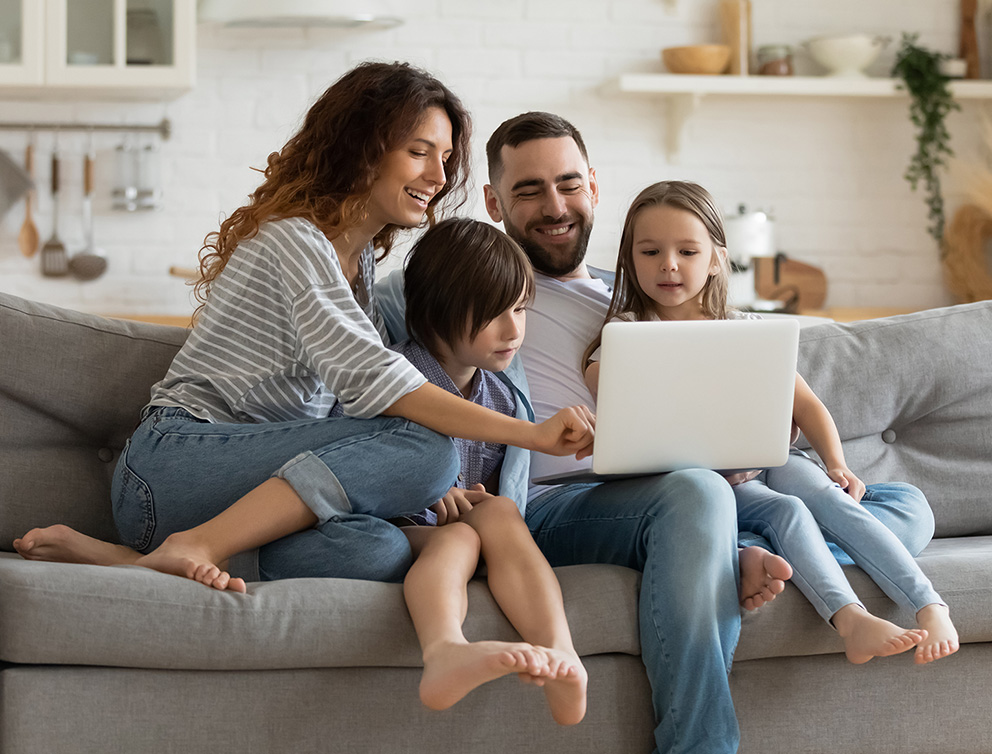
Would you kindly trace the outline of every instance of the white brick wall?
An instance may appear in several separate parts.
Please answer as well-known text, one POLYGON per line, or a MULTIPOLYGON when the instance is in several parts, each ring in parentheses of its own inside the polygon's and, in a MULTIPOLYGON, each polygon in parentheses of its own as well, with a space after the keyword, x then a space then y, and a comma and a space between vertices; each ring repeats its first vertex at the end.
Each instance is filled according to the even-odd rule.
MULTIPOLYGON (((689 178, 705 184, 728 210, 743 202, 775 212, 780 249, 796 258, 823 267, 829 276, 829 305, 931 306, 951 303, 943 288, 936 247, 928 235, 923 197, 912 193, 901 176, 914 144, 905 99, 877 100, 707 97, 687 125, 678 162, 665 158, 665 105, 650 96, 618 94, 610 85, 621 72, 660 71, 659 50, 664 46, 719 40, 715 1, 681 0, 427 0, 414 5, 404 26, 387 31, 285 30, 276 32, 200 30, 198 86, 189 96, 164 104, 0 102, 0 120, 155 122, 167 115, 173 122, 173 137, 161 145, 165 208, 159 212, 130 214, 112 211, 113 152, 121 136, 97 134, 96 239, 111 257, 109 273, 93 283, 41 278, 36 258, 25 260, 15 246, 24 206, 18 205, 0 223, 0 290, 89 311, 187 314, 193 307, 184 282, 166 275, 169 265, 193 266, 203 237, 258 183, 257 167, 292 134, 312 99, 351 65, 366 58, 405 59, 432 70, 462 96, 476 119, 476 184, 484 182, 484 140, 502 119, 533 108, 555 110, 574 121, 586 138, 603 194, 589 256, 595 264, 613 266, 618 231, 629 200, 646 184, 664 178, 689 178)), ((818 34, 856 30, 892 36, 893 43, 872 72, 885 75, 901 31, 920 31, 923 43, 948 52, 956 51, 958 3, 954 0, 754 0, 755 45, 775 42, 796 43, 818 34)), ((72 251, 81 248, 80 187, 85 134, 63 134, 59 141, 63 162, 60 236, 72 251)), ((978 103, 951 117, 953 147, 967 162, 981 159, 978 103)), ((52 134, 37 135, 39 185, 47 186, 52 134)), ((42 190, 36 219, 45 239, 51 231, 51 200, 42 190)), ((0 131, 0 146, 22 159, 25 135, 0 131)), ((954 175, 944 181, 949 214, 963 199, 954 175)), ((465 211, 485 217, 478 189, 465 211)), ((797 54, 798 71, 813 71, 814 65, 797 54)))

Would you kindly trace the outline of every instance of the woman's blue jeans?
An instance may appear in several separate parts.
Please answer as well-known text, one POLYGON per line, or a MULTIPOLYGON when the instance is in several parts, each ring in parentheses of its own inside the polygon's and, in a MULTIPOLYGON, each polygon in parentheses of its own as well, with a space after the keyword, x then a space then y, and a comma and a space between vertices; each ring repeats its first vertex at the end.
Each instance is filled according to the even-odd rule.
MULTIPOLYGON (((875 582, 891 599, 915 613, 925 605, 943 602, 914 560, 918 549, 911 553, 897 535, 863 505, 857 502, 827 476, 821 467, 804 455, 792 454, 784 466, 764 470, 758 478, 735 487, 740 528, 759 533, 769 540, 775 552, 787 559, 794 568, 793 580, 821 616, 828 622, 837 610, 848 604, 861 604, 828 546, 825 538, 841 547, 875 582)), ((911 485, 891 484, 873 488, 866 504, 880 495, 910 500, 924 496, 911 485)))
POLYGON ((452 440, 405 419, 381 417, 370 419, 336 418, 254 424, 211 423, 198 420, 180 408, 160 408, 149 411, 126 445, 117 465, 112 485, 114 519, 122 543, 144 553, 160 544, 169 534, 191 528, 216 516, 250 491, 275 475, 285 479, 319 519, 316 526, 259 548, 258 567, 261 579, 297 577, 331 577, 401 581, 412 559, 406 537, 385 519, 421 511, 441 498, 455 482, 460 466, 452 440))

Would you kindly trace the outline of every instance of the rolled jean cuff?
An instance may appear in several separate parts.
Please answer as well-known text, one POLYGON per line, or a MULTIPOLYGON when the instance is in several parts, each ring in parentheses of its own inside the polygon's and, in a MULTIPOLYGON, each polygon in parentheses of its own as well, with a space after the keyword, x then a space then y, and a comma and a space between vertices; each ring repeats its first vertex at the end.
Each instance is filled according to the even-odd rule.
POLYGON ((317 525, 322 525, 335 516, 352 513, 352 506, 342 485, 331 469, 311 451, 305 451, 284 464, 276 473, 275 477, 285 480, 315 515, 318 520, 317 525))

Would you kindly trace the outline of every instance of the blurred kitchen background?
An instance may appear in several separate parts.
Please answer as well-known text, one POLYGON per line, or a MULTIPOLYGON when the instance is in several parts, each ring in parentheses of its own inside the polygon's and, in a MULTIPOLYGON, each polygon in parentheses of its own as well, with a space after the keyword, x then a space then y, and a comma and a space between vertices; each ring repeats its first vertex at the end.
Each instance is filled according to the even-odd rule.
MULTIPOLYGON (((201 3, 199 21, 194 0, 0 0, 0 146, 21 169, 30 143, 34 156, 31 216, 39 235, 38 252, 26 257, 20 247, 27 206, 18 193, 0 222, 0 291, 96 313, 188 316, 195 304, 180 271, 194 268, 203 238, 254 189, 267 156, 292 134, 312 100, 350 66, 365 59, 406 60, 431 70, 463 98, 475 120, 475 191, 463 211, 483 219, 484 141, 501 120, 531 109, 554 110, 574 122, 585 137, 602 195, 590 248, 590 262, 612 268, 625 209, 641 188, 663 178, 691 179, 709 188, 727 213, 764 211, 775 225, 769 249, 823 274, 826 299, 818 308, 873 307, 920 309, 952 303, 922 191, 913 193, 903 175, 916 143, 905 96, 835 83, 823 94, 727 91, 670 93, 664 78, 647 78, 649 91, 635 91, 632 74, 663 74, 662 48, 725 41, 718 0, 434 0, 408 1, 334 0, 307 3, 324 16, 275 28, 258 17, 290 1, 201 3), (106 265, 93 280, 44 276, 41 246, 51 241, 57 202, 57 237, 68 258, 85 249, 105 253, 106 265), (92 249, 87 242, 84 166, 87 153, 92 157, 92 249), (364 15, 376 21, 333 27, 329 19, 364 15), (52 192, 52 151, 60 167, 56 203, 52 192), (238 19, 228 11, 238 6, 256 13, 238 19)), ((887 79, 903 32, 919 33, 919 44, 959 57, 962 19, 960 0, 751 0, 751 67, 757 72, 757 50, 768 45, 790 45, 796 86, 825 72, 801 43, 821 35, 862 34, 890 39, 866 73, 887 79)), ((992 82, 968 82, 972 89, 948 119, 952 148, 966 165, 989 165, 982 125, 983 111, 992 100, 992 82)), ((979 2, 976 23, 983 79, 990 79, 988 4, 979 2)), ((948 217, 967 200, 962 178, 954 168, 943 176, 948 217)))

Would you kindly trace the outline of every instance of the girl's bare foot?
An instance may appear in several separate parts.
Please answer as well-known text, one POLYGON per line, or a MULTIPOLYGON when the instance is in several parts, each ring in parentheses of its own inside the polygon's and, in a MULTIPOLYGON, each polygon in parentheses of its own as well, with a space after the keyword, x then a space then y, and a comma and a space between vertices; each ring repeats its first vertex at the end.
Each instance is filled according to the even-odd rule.
POLYGON ((549 671, 543 686, 552 716, 559 725, 575 725, 583 719, 586 711, 586 692, 588 675, 578 656, 573 652, 546 648, 542 648, 547 654, 549 661, 549 671))
POLYGON ((785 589, 785 581, 792 577, 792 567, 785 559, 757 546, 739 549, 740 587, 740 604, 747 610, 754 610, 771 601, 785 589))
POLYGON ((927 631, 919 629, 904 629, 890 622, 872 615, 859 605, 849 604, 837 611, 831 619, 844 641, 846 657, 854 664, 864 664, 874 657, 889 656, 904 652, 918 645, 927 638, 927 631))
POLYGON ((918 645, 915 654, 915 663, 924 664, 947 656, 956 652, 959 648, 959 638, 956 630, 949 616, 949 610, 947 606, 938 604, 932 604, 924 607, 917 614, 917 620, 919 627, 927 632, 927 638, 918 645))
POLYGON ((219 590, 227 590, 244 593, 248 590, 242 578, 233 578, 218 566, 207 549, 181 533, 171 535, 157 548, 150 553, 137 559, 134 564, 165 573, 187 578, 219 590))
POLYGON ((58 524, 49 527, 32 529, 22 537, 14 540, 13 547, 26 560, 99 565, 123 565, 134 564, 141 554, 129 548, 89 537, 65 525, 58 524))
POLYGON ((546 678, 549 671, 549 662, 547 652, 528 643, 513 643, 490 641, 459 643, 443 641, 434 644, 424 650, 424 670, 420 686, 420 698, 424 705, 433 710, 443 710, 451 707, 478 686, 511 673, 516 673, 535 678, 546 678))

